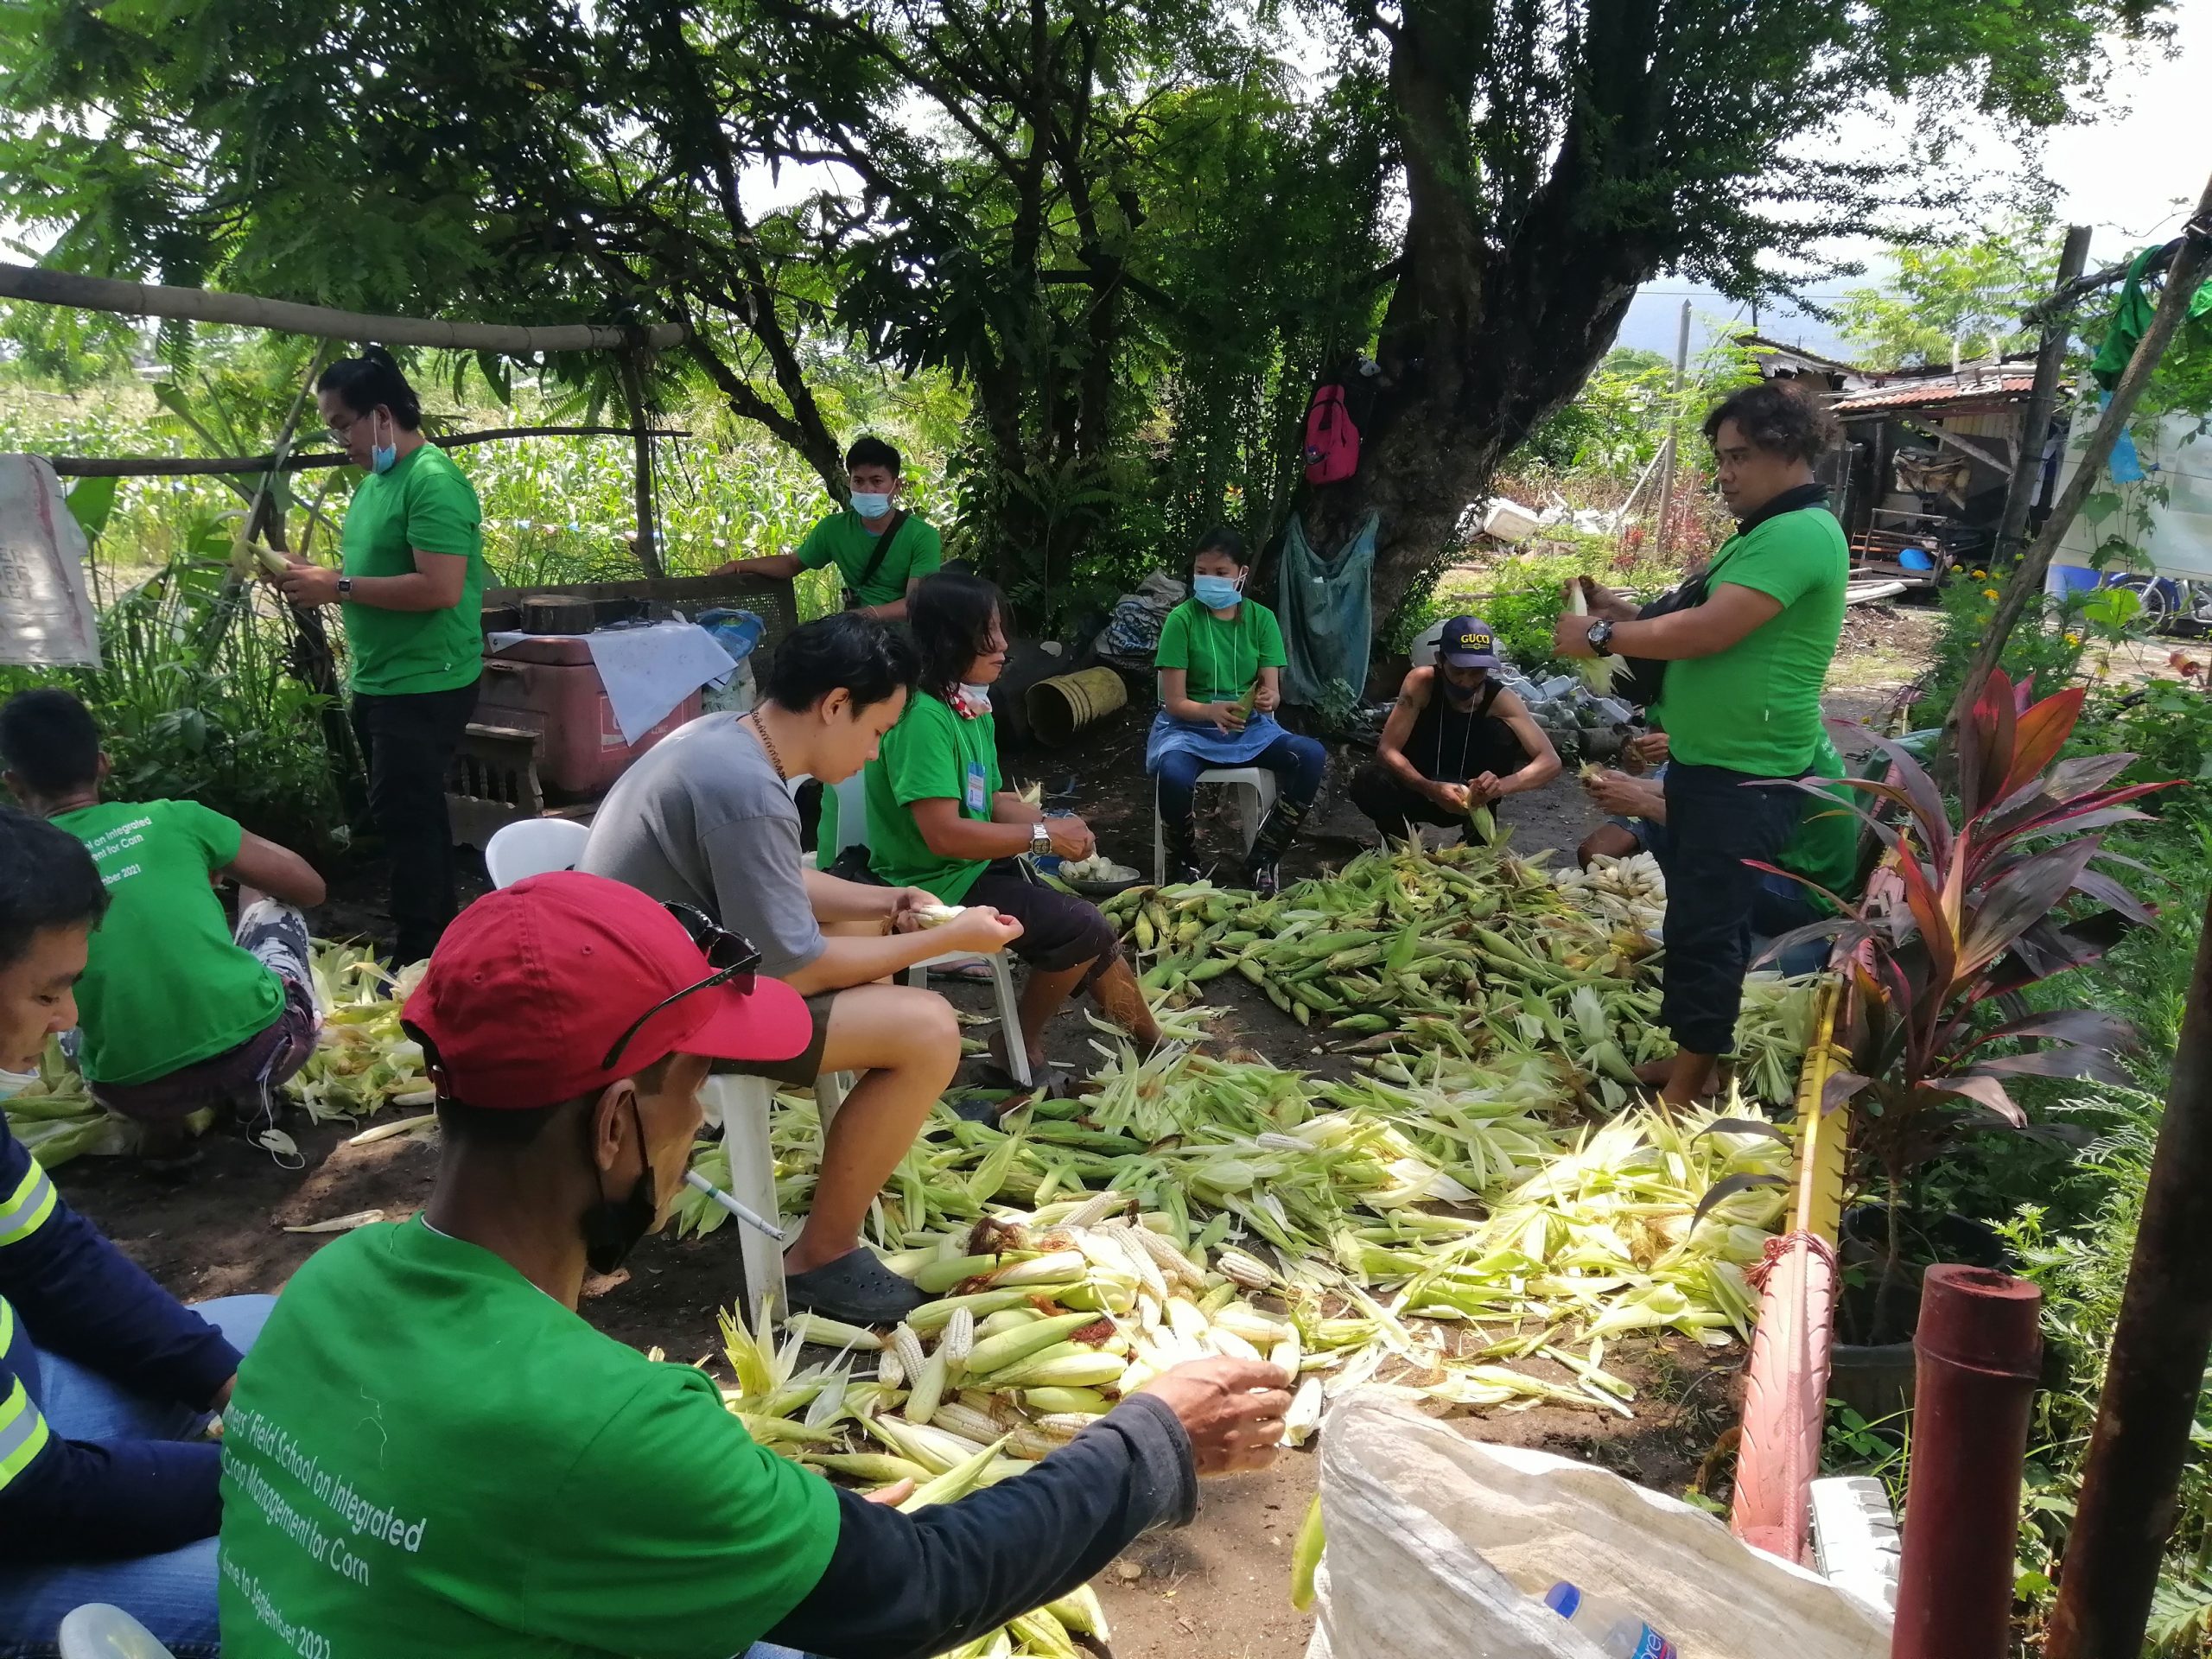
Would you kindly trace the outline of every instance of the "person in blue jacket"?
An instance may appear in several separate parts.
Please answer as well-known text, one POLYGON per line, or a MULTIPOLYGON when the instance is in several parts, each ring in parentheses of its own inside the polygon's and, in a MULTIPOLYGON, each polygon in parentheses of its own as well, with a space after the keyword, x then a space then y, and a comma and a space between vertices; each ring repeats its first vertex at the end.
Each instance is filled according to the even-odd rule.
MULTIPOLYGON (((239 1362, 275 1300, 264 1295, 226 1298, 189 1309, 175 1300, 63 1200, 34 1156, 0 1128, 0 1659, 54 1654, 61 1618, 83 1603, 111 1603, 137 1618, 180 1659, 211 1659, 219 1653, 217 1603, 219 1447, 207 1433, 210 1414, 227 1405, 239 1362)), ((17 1093, 33 1079, 48 1038, 77 1024, 73 986, 86 967, 88 941, 108 902, 98 869, 84 844, 65 830, 14 808, 0 807, 0 1094, 17 1093)))

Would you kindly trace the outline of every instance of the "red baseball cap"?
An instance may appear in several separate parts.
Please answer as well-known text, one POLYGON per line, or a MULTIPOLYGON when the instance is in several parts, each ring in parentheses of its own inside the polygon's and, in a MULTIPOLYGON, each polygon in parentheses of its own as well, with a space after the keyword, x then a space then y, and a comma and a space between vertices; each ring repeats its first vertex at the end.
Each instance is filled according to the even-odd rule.
POLYGON ((684 995, 645 1020, 609 1069, 603 1064, 612 1046, 647 1009, 709 977, 715 969, 680 920, 644 892, 601 876, 561 871, 530 878, 476 900, 446 930, 402 1016, 435 1058, 430 1074, 442 1096, 481 1109, 531 1110, 594 1092, 675 1052, 738 1061, 777 1062, 798 1057, 812 1039, 812 1017, 803 998, 781 981, 748 976, 684 995))

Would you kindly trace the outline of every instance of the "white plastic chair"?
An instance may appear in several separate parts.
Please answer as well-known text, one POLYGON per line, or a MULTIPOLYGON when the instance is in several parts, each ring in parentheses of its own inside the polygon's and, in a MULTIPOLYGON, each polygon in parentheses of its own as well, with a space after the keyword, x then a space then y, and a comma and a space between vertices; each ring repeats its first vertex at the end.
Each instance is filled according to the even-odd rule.
MULTIPOLYGON (((1277 790, 1275 773, 1262 767, 1212 767, 1199 772, 1195 784, 1200 787, 1211 784, 1231 787, 1238 791, 1244 846, 1249 848, 1275 800, 1277 790)), ((1165 884, 1166 878, 1166 852, 1164 836, 1164 823, 1159 811, 1157 782, 1155 785, 1154 885, 1165 884)))
POLYGON ((172 1659, 171 1651, 132 1616, 109 1604, 94 1603, 79 1606, 63 1617, 57 1634, 60 1659, 172 1659))
MULTIPOLYGON (((709 1126, 719 1122, 730 1170, 729 1194, 756 1214, 785 1225, 779 1212, 769 1122, 776 1085, 767 1077, 733 1073, 710 1074, 700 1093, 709 1126)), ((752 1328, 760 1332, 766 1319, 786 1313, 783 1242, 739 1221, 746 1303, 752 1328)), ((823 1073, 813 1085, 823 1135, 855 1080, 850 1072, 823 1073)))
MULTIPOLYGON (((1026 1042, 1021 1036, 1011 963, 1006 952, 989 954, 955 951, 931 957, 910 967, 904 975, 909 986, 926 988, 928 971, 982 963, 990 969, 1011 1074, 1022 1088, 1032 1086, 1033 1078, 1028 1065, 1026 1042)), ((832 861, 849 845, 869 846, 865 802, 864 774, 857 773, 832 787, 838 801, 837 845, 829 854, 832 861)))
POLYGON ((484 855, 489 878, 495 888, 505 888, 537 874, 574 869, 582 856, 590 833, 584 824, 568 818, 535 817, 516 821, 498 830, 486 845, 484 855))

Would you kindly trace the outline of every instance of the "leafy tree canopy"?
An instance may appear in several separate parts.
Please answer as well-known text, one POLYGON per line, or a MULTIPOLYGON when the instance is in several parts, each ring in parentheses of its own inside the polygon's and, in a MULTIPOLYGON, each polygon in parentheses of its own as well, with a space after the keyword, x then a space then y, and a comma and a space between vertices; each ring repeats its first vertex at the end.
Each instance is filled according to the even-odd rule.
POLYGON ((2012 215, 1956 243, 1926 246, 1900 245, 1887 251, 1892 272, 1882 284, 1853 289, 1838 307, 1838 324, 1859 361, 1873 369, 1890 370, 1912 365, 1948 364, 1955 351, 1966 358, 2032 350, 2036 334, 2020 326, 2019 314, 2048 290, 2053 280, 2063 237, 2045 216, 2012 215))

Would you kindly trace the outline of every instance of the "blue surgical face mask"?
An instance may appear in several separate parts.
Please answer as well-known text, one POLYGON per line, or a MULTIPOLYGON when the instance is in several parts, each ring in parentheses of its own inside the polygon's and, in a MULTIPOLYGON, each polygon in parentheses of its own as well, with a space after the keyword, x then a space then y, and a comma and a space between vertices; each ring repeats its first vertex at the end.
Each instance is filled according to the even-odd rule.
POLYGON ((1215 610, 1229 608, 1241 603, 1241 584, 1238 580, 1217 575, 1195 575, 1192 579, 1192 594, 1202 606, 1215 610))
POLYGON ((857 514, 864 519, 873 519, 884 517, 892 511, 893 498, 889 493, 872 493, 855 491, 851 495, 851 505, 857 514))
POLYGON ((394 442, 380 446, 372 442, 371 471, 376 474, 386 474, 397 462, 396 434, 388 429, 394 442))

